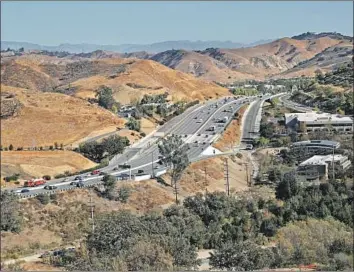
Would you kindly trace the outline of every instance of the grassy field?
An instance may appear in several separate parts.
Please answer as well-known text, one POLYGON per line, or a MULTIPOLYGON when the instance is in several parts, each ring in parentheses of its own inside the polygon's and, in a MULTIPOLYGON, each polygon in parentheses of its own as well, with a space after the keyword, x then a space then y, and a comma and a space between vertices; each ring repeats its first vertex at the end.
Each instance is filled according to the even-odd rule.
POLYGON ((44 175, 50 175, 53 177, 58 174, 64 173, 65 171, 74 172, 90 168, 97 165, 76 152, 68 151, 61 151, 57 150, 55 151, 5 151, 1 152, 1 177, 9 176, 15 173, 20 173, 22 178, 37 177, 41 177, 44 175))

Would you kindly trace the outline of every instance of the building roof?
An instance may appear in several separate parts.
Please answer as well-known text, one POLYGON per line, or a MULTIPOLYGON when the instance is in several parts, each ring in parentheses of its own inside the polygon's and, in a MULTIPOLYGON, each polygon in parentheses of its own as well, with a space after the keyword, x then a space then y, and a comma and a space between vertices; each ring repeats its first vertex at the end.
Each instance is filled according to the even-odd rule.
POLYGON ((353 121, 352 117, 337 114, 323 113, 319 113, 312 111, 313 112, 297 113, 284 113, 287 124, 290 121, 295 118, 300 122, 339 122, 348 123, 348 122, 352 123, 353 121))
POLYGON ((311 140, 306 141, 302 141, 296 142, 291 145, 296 146, 305 146, 309 145, 314 146, 319 145, 317 146, 333 147, 338 148, 340 147, 340 143, 335 141, 325 140, 311 140))
POLYGON ((343 159, 347 158, 348 157, 338 154, 333 155, 316 155, 302 162, 299 166, 312 165, 325 165, 329 162, 331 162, 334 160, 335 162, 340 161, 343 159))

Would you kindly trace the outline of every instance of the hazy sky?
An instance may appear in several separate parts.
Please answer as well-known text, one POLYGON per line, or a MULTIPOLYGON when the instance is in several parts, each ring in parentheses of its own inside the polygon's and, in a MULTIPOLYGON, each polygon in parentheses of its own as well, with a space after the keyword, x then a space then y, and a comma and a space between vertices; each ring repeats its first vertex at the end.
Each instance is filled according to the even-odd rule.
POLYGON ((1 39, 8 41, 18 41, 38 43, 44 45, 56 45, 62 43, 91 43, 95 44, 150 43, 171 40, 229 40, 237 42, 251 42, 263 39, 269 39, 296 35, 308 31, 315 32, 334 31, 353 36, 353 2, 219 2, 102 2, 5 2, 1 1, 1 39))

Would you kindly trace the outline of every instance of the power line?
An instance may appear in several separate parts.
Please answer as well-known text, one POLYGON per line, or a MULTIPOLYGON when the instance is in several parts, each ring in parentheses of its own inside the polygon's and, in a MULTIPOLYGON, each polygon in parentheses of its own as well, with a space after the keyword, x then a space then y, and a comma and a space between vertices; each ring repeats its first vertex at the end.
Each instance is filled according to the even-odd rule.
POLYGON ((92 226, 92 231, 93 233, 95 229, 94 214, 94 205, 95 207, 92 197, 92 193, 90 188, 89 192, 90 196, 89 208, 90 206, 90 219, 92 226))
POLYGON ((226 190, 228 197, 230 193, 229 175, 229 173, 228 160, 229 159, 225 158, 224 163, 224 177, 226 182, 225 186, 226 184, 226 190))
POLYGON ((205 162, 204 164, 204 179, 205 191, 206 195, 208 193, 207 184, 207 168, 205 162))

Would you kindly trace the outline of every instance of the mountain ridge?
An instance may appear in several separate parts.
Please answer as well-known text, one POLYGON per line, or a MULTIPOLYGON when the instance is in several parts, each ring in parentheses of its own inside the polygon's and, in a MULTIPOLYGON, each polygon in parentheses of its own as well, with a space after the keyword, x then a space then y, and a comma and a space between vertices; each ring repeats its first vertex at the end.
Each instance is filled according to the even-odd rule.
POLYGON ((131 53, 141 51, 145 51, 149 53, 157 53, 169 50, 177 49, 194 50, 204 50, 211 47, 226 48, 236 48, 254 46, 272 41, 274 39, 270 39, 266 40, 262 40, 250 43, 240 43, 229 41, 194 41, 184 40, 170 41, 158 42, 150 44, 130 44, 108 45, 102 45, 85 43, 79 44, 63 43, 56 46, 47 46, 34 43, 11 41, 1 41, 1 49, 5 50, 9 48, 16 50, 22 47, 26 50, 37 50, 60 51, 66 51, 70 53, 87 53, 98 50, 118 52, 121 53, 131 53))

